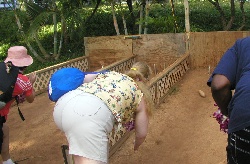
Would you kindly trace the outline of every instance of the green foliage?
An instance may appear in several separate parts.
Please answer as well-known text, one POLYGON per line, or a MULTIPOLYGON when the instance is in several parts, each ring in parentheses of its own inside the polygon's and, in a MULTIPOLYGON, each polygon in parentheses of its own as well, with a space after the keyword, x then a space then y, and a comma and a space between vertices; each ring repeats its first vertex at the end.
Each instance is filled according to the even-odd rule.
MULTIPOLYGON (((155 5, 151 6, 149 14, 149 19, 143 22, 148 21, 148 26, 147 24, 148 32, 149 33, 153 34, 156 33, 173 33, 177 31, 179 29, 175 29, 175 21, 178 22, 178 18, 175 16, 174 18, 171 10, 171 8, 168 3, 165 8, 158 4, 153 4, 155 5)), ((177 32, 182 32, 180 31, 182 30, 178 31, 177 32)), ((178 25, 177 26, 178 28, 178 25)))
POLYGON ((0 10, 0 42, 1 44, 6 43, 18 42, 19 38, 20 39, 18 35, 18 30, 15 19, 13 12, 8 10, 0 10))
MULTIPOLYGON (((223 29, 221 22, 220 14, 219 13, 212 4, 206 1, 202 2, 198 2, 190 3, 190 19, 191 31, 196 32, 201 31, 205 32, 210 31, 222 31, 223 29)), ((241 26, 242 20, 242 15, 240 10, 239 1, 235 1, 235 11, 236 11, 235 15, 235 19, 232 28, 229 30, 233 31, 237 31, 240 26, 241 26)), ((227 1, 220 4, 225 14, 228 23, 229 19, 230 21, 231 12, 230 7, 230 3, 227 1)), ((249 30, 250 26, 250 14, 249 10, 246 9, 250 7, 250 2, 246 2, 244 6, 246 14, 246 25, 244 29, 242 30, 249 30)))
POLYGON ((8 49, 10 46, 9 44, 2 44, 0 48, 0 61, 3 61, 6 57, 7 54, 6 53, 8 49))
MULTIPOLYGON (((95 15, 88 23, 89 24, 85 24, 85 33, 87 37, 94 36, 103 36, 103 35, 107 36, 111 36, 116 35, 115 28, 114 30, 113 18, 111 13, 108 13, 104 11, 98 11, 95 15)), ((117 17, 118 22, 121 22, 119 17, 117 17)), ((122 30, 121 28, 119 29, 122 30)), ((117 24, 119 25, 121 24, 117 24)), ((118 26, 120 27, 122 26, 118 26)))
MULTIPOLYGON (((64 37, 64 41, 60 58, 58 61, 50 61, 41 64, 34 57, 34 64, 28 68, 28 72, 39 69, 71 59, 80 56, 84 55, 83 37, 102 36, 111 36, 116 35, 110 4, 106 3, 105 5, 100 6, 94 16, 86 23, 94 8, 89 6, 82 8, 70 8, 73 6, 66 0, 60 2, 58 7, 65 18, 67 29, 64 37)), ((175 18, 173 15, 171 7, 169 3, 164 4, 164 0, 160 3, 150 4, 149 16, 147 20, 139 21, 139 10, 140 6, 134 5, 133 12, 135 18, 133 20, 126 4, 121 7, 115 5, 117 21, 121 35, 124 35, 124 27, 122 21, 122 16, 123 14, 126 20, 127 28, 129 34, 138 34, 140 23, 144 29, 146 21, 147 21, 148 34, 163 33, 185 32, 185 12, 183 3, 175 2, 175 18), (177 24, 178 29, 175 29, 175 24, 177 24)), ((207 1, 202 1, 193 0, 189 2, 190 14, 190 24, 192 33, 193 32, 222 31, 223 29, 219 13, 212 4, 207 1)), ((5 58, 9 47, 15 45, 23 45, 27 47, 24 42, 24 39, 20 37, 13 11, 0 11, 1 16, 0 17, 0 61, 5 58)), ((52 17, 46 17, 46 21, 43 21, 43 26, 39 29, 38 34, 39 40, 48 52, 53 52, 53 30, 52 17)), ((242 15, 240 9, 239 2, 235 1, 236 11, 234 24, 230 30, 236 31, 242 24, 242 15)), ((30 27, 29 16, 28 18, 24 10, 17 11, 25 33, 27 34, 30 27)), ((230 21, 230 4, 229 1, 219 2, 225 14, 227 21, 230 21)), ((250 2, 245 2, 246 25, 243 30, 250 30, 250 10, 246 10, 250 7, 250 2)), ((31 38, 30 42, 33 48, 40 54, 38 47, 33 39, 31 38)), ((61 27, 61 23, 58 21, 58 40, 60 40, 61 27)))

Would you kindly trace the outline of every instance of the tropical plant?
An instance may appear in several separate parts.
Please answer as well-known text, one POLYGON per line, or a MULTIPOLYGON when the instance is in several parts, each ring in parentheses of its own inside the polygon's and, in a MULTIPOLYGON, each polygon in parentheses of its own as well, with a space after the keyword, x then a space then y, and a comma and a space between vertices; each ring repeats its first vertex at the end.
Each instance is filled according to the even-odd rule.
MULTIPOLYGON (((78 14, 77 10, 79 10, 79 5, 84 3, 80 0, 76 2, 71 0, 63 0, 59 1, 53 0, 46 2, 46 6, 35 3, 32 0, 31 2, 26 0, 25 2, 24 0, 26 12, 28 20, 31 23, 26 32, 24 39, 26 43, 30 50, 39 61, 43 62, 47 60, 58 60, 62 52, 63 44, 67 43, 71 40, 72 36, 77 36, 73 34, 78 30, 73 30, 82 27, 82 20, 78 14), (43 30, 46 26, 51 26, 53 35, 53 43, 49 44, 53 46, 53 53, 51 53, 49 47, 45 48, 41 42, 40 43, 39 35, 43 30), (34 50, 29 42, 31 40, 35 40, 36 43, 39 50, 43 56, 38 55, 38 53, 34 50), (80 18, 80 21, 76 20, 80 18), (57 20, 60 19, 60 22, 57 20)), ((23 26, 19 26, 20 28, 23 26)))
MULTIPOLYGON (((235 2, 234 0, 230 0, 231 9, 230 7, 231 14, 230 19, 227 23, 227 21, 226 16, 224 11, 221 6, 219 2, 219 0, 208 0, 216 9, 220 14, 220 18, 222 23, 223 29, 223 30, 227 31, 231 29, 233 24, 235 20, 235 2)), ((245 18, 246 20, 244 9, 245 0, 240 0, 239 3, 240 3, 240 7, 242 14, 242 24, 240 28, 237 30, 242 30, 244 28, 245 24, 245 18)))

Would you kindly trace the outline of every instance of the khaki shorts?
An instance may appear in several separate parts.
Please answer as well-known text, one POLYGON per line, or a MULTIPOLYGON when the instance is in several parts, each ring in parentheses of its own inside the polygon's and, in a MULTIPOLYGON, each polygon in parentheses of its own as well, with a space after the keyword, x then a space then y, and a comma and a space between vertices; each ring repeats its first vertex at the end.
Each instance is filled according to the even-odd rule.
POLYGON ((54 116, 54 120, 58 128, 64 132, 66 136, 69 143, 69 154, 76 155, 103 162, 108 162, 108 154, 109 150, 108 141, 108 134, 112 131, 114 122, 114 117, 109 109, 102 100, 95 96, 91 94, 78 90, 74 90, 67 93, 60 98, 57 102, 55 106, 53 116, 54 116))

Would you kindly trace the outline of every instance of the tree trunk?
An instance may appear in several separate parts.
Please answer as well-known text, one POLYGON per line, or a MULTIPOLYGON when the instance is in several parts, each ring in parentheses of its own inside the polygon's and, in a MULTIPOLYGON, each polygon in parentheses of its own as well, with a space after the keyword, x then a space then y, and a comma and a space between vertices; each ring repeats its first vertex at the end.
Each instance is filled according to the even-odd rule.
POLYGON ((230 30, 234 21, 235 17, 235 5, 234 0, 229 1, 231 2, 231 17, 228 23, 226 23, 226 18, 224 12, 221 7, 218 1, 219 0, 212 1, 214 0, 207 0, 215 6, 216 10, 220 13, 222 25, 224 31, 226 31, 230 30))
POLYGON ((149 9, 149 0, 146 0, 145 11, 145 23, 144 34, 147 34, 148 30, 148 26, 147 28, 148 23, 149 9))
POLYGON ((246 21, 246 17, 244 9, 245 0, 240 0, 240 9, 242 13, 242 24, 240 28, 237 30, 240 31, 245 27, 246 21))
POLYGON ((235 17, 235 4, 234 0, 231 0, 231 17, 227 25, 224 29, 226 31, 230 30, 233 24, 235 17))
POLYGON ((122 16, 122 17, 124 28, 125 35, 128 35, 128 33, 126 25, 126 21, 124 17, 124 13, 122 16))
POLYGON ((20 20, 16 12, 16 8, 14 11, 14 12, 16 20, 17 25, 22 37, 24 38, 26 45, 27 43, 28 48, 35 57, 41 62, 45 62, 45 60, 37 54, 37 53, 33 48, 29 42, 26 38, 22 28, 22 26, 20 22, 20 20))
POLYGON ((142 32, 142 28, 143 20, 143 11, 144 7, 143 2, 140 6, 140 17, 139 30, 139 36, 142 32))
POLYGON ((170 0, 170 2, 172 10, 172 15, 174 19, 175 31, 176 33, 178 31, 178 27, 175 15, 175 9, 173 0, 170 0))
POLYGON ((184 0, 185 14, 185 25, 186 33, 189 33, 190 32, 190 28, 189 13, 189 5, 188 0, 184 0))
POLYGON ((44 55, 45 59, 49 59, 50 58, 50 54, 49 56, 48 54, 42 45, 38 38, 37 33, 34 33, 34 37, 37 44, 42 54, 44 55))
POLYGON ((115 1, 111 2, 111 6, 112 10, 113 18, 114 25, 117 35, 120 35, 119 28, 117 22, 117 20, 115 14, 114 6, 113 2, 115 1))
POLYGON ((209 2, 213 4, 216 9, 220 14, 221 19, 222 23, 222 25, 223 29, 226 25, 226 20, 224 12, 220 6, 219 2, 217 1, 219 0, 212 1, 214 0, 208 0, 209 2))
POLYGON ((61 33, 60 42, 57 55, 56 58, 56 60, 59 59, 59 58, 61 54, 61 50, 63 42, 65 29, 65 20, 63 15, 61 18, 61 26, 62 24, 61 29, 61 33))
POLYGON ((55 13, 56 8, 55 4, 53 4, 54 14, 53 12, 53 17, 54 31, 54 51, 53 55, 55 58, 56 60, 57 54, 57 24, 56 11, 55 13))
POLYGON ((97 10, 101 2, 101 0, 97 0, 96 5, 93 11, 90 16, 89 16, 85 22, 86 23, 88 23, 92 17, 93 17, 97 10))
POLYGON ((184 0, 185 15, 185 22, 186 36, 185 35, 186 39, 185 38, 186 46, 186 51, 190 50, 189 49, 189 44, 190 30, 189 14, 189 5, 188 0, 184 0))
POLYGON ((119 1, 120 9, 122 17, 123 24, 124 30, 124 34, 127 35, 128 35, 127 25, 126 24, 126 20, 124 14, 124 9, 121 3, 121 1, 119 1))
POLYGON ((135 28, 135 20, 136 20, 134 15, 133 10, 132 0, 127 0, 127 3, 129 10, 132 22, 132 34, 136 33, 135 32, 134 30, 135 28))

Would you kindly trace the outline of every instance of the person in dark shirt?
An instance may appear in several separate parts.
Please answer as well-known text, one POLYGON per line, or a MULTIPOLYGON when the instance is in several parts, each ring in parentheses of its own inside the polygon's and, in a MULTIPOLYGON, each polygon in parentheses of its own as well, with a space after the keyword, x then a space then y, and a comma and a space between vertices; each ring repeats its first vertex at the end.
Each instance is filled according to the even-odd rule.
POLYGON ((207 83, 208 86, 211 87, 212 96, 214 100, 220 109, 222 114, 229 117, 228 132, 227 160, 228 164, 244 164, 250 161, 250 37, 245 37, 247 38, 238 39, 233 46, 228 49, 222 57, 212 74, 207 83), (232 94, 232 90, 235 90, 234 94, 232 94))

